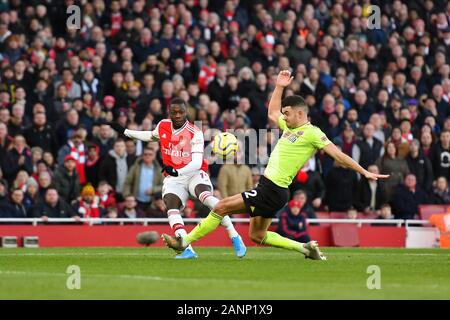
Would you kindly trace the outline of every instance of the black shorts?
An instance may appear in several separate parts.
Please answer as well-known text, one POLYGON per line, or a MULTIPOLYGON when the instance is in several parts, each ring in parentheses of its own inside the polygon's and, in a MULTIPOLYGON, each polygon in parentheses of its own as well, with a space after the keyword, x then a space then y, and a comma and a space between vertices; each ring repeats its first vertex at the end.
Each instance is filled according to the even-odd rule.
POLYGON ((288 188, 283 188, 277 185, 264 176, 261 176, 258 186, 254 189, 241 193, 248 212, 252 217, 259 216, 267 218, 271 218, 275 217, 276 213, 285 206, 289 199, 289 192, 288 188))

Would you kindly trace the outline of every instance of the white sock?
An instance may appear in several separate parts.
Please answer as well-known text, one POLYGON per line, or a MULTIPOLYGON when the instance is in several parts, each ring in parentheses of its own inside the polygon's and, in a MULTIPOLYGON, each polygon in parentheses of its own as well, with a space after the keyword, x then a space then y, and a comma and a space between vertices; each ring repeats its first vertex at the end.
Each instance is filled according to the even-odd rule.
POLYGON ((212 210, 219 201, 219 199, 213 196, 211 192, 209 191, 204 191, 199 195, 198 199, 205 205, 210 209, 212 210))
MULTIPOLYGON (((213 196, 211 192, 209 191, 204 191, 198 197, 201 202, 212 210, 219 201, 219 199, 213 196)), ((239 236, 233 225, 229 216, 225 216, 222 220, 221 225, 225 227, 228 233, 230 238, 234 237, 239 236)))
MULTIPOLYGON (((187 233, 184 227, 184 223, 178 209, 171 209, 167 211, 169 222, 170 225, 176 236, 179 237, 184 238, 187 234, 187 233)), ((191 245, 190 245, 186 248, 191 249, 194 253, 194 251, 191 245)))
POLYGON ((222 218, 221 225, 225 227, 228 232, 230 238, 232 238, 238 236, 240 236, 239 235, 235 229, 233 224, 229 216, 228 215, 222 218))

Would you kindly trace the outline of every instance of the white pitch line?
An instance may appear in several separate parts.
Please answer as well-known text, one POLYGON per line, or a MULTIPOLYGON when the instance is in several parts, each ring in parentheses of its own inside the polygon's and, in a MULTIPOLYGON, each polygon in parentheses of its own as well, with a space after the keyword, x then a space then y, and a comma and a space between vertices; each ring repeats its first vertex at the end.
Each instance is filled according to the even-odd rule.
MULTIPOLYGON (((266 283, 266 281, 260 280, 249 280, 227 279, 223 279, 209 278, 205 279, 193 278, 174 278, 154 276, 136 275, 130 275, 124 274, 120 275, 114 274, 83 274, 82 277, 93 277, 113 279, 139 280, 150 281, 162 281, 187 282, 185 281, 194 282, 216 281, 229 282, 235 282, 239 284, 245 283, 246 284, 261 284, 266 283)), ((29 276, 51 277, 58 276, 63 277, 67 277, 71 274, 60 273, 40 272, 9 271, 0 271, 0 278, 2 275, 19 276, 29 276)))

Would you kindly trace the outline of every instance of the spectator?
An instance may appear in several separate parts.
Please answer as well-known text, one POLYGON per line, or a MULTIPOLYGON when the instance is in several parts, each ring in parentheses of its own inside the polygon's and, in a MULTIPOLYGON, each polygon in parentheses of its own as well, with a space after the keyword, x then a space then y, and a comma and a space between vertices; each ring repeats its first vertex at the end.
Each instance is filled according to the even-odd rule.
POLYGON ((152 218, 166 218, 167 216, 167 212, 166 214, 167 209, 161 196, 161 193, 157 194, 155 194, 155 197, 146 213, 147 213, 147 217, 152 218))
POLYGON ((125 197, 125 204, 122 210, 119 211, 119 218, 144 218, 145 214, 142 210, 138 208, 136 199, 133 195, 129 195, 125 197))
POLYGON ((52 184, 52 177, 49 172, 41 172, 38 177, 39 197, 44 200, 45 194, 48 189, 52 184))
MULTIPOLYGON (((369 214, 376 211, 380 210, 382 204, 386 203, 386 195, 384 185, 384 181, 380 180, 375 181, 373 180, 368 180, 364 178, 360 179, 357 191, 357 196, 355 206, 358 210, 363 212, 365 214, 369 214)), ((377 165, 371 165, 368 167, 368 171, 376 174, 380 173, 377 165)))
POLYGON ((344 126, 344 131, 343 129, 342 134, 334 139, 334 143, 340 146, 343 152, 348 155, 352 157, 352 151, 354 146, 356 142, 356 136, 354 131, 350 124, 347 121, 344 126))
POLYGON ((225 95, 229 89, 227 82, 227 67, 223 64, 218 64, 217 70, 215 78, 208 86, 208 94, 212 100, 216 101, 219 105, 221 112, 228 108, 226 101, 226 97, 225 95))
POLYGON ((250 168, 246 164, 242 164, 243 160, 243 155, 242 148, 239 148, 237 154, 234 159, 234 163, 223 164, 219 170, 219 174, 217 180, 218 189, 223 197, 227 197, 244 192, 253 188, 252 176, 252 172, 250 168))
POLYGON ((71 99, 75 99, 81 97, 82 92, 81 87, 78 83, 74 81, 74 76, 71 70, 67 68, 62 70, 62 79, 61 81, 56 83, 55 86, 57 88, 61 85, 63 85, 67 90, 67 97, 71 99))
POLYGON ((25 192, 26 190, 28 180, 29 182, 30 177, 26 171, 22 170, 18 172, 18 173, 15 180, 14 180, 12 184, 12 188, 16 189, 20 189, 25 192))
POLYGON ((306 243, 310 241, 310 239, 307 230, 307 216, 302 210, 302 203, 292 200, 288 202, 288 206, 280 215, 279 221, 278 228, 277 232, 283 236, 299 242, 306 243))
POLYGON ((450 191, 448 185, 448 181, 446 177, 442 176, 439 176, 435 183, 435 187, 433 190, 433 203, 440 204, 450 204, 450 191))
POLYGON ((32 148, 31 149, 32 158, 33 170, 33 174, 38 172, 38 170, 44 171, 42 170, 47 170, 47 167, 45 163, 42 159, 43 155, 43 149, 37 146, 32 148))
POLYGON ((351 219, 354 220, 358 218, 358 212, 354 207, 350 207, 347 211, 347 219, 351 219))
POLYGON ((301 211, 305 213, 309 219, 316 219, 316 214, 314 209, 313 206, 308 203, 308 198, 307 193, 303 190, 298 190, 293 193, 292 201, 293 200, 297 201, 302 204, 302 209, 301 211))
POLYGON ((32 174, 33 168, 31 154, 30 149, 26 146, 26 142, 25 138, 21 135, 14 136, 13 144, 12 148, 8 151, 5 157, 4 164, 4 170, 5 176, 8 180, 8 182, 12 182, 17 174, 21 170, 25 170, 28 174, 32 174))
POLYGON ((99 206, 100 201, 99 197, 96 195, 94 187, 89 184, 84 186, 81 192, 81 198, 75 203, 74 208, 75 212, 77 212, 80 217, 85 218, 98 218, 104 215, 103 209, 99 206))
POLYGON ((380 115, 377 113, 373 113, 370 117, 369 123, 371 123, 374 127, 374 135, 372 135, 376 138, 383 144, 385 143, 387 135, 388 135, 388 129, 383 127, 382 123, 382 119, 380 115))
POLYGON ((22 135, 24 131, 24 130, 28 125, 29 124, 28 117, 25 116, 25 107, 24 103, 16 102, 12 107, 11 111, 11 115, 8 126, 8 130, 11 135, 11 136, 22 135))
POLYGON ((384 156, 378 159, 375 164, 376 164, 382 174, 388 174, 391 176, 385 182, 386 199, 389 203, 393 198, 396 187, 400 184, 409 172, 409 169, 406 160, 398 158, 398 151, 393 142, 387 142, 385 147, 385 151, 384 156))
MULTIPOLYGON (((111 207, 106 211, 106 215, 102 218, 114 219, 118 218, 118 209, 115 207, 111 207)), ((118 223, 110 222, 106 222, 103 224, 116 224, 118 223)))
POLYGON ((57 147, 56 138, 53 129, 47 122, 46 114, 41 112, 34 114, 33 119, 33 124, 29 128, 24 131, 24 136, 29 146, 31 147, 40 146, 44 151, 48 151, 56 155, 57 147))
POLYGON ((83 136, 79 130, 73 133, 71 138, 66 145, 61 148, 58 152, 58 163, 61 167, 65 162, 66 157, 69 155, 75 160, 75 169, 76 169, 80 184, 85 184, 86 180, 85 166, 86 158, 85 152, 86 148, 83 142, 83 136))
POLYGON ((431 153, 431 159, 433 166, 433 171, 435 176, 439 176, 450 177, 450 131, 446 130, 441 132, 440 137, 440 143, 437 143, 431 153))
POLYGON ((56 166, 54 155, 49 152, 44 152, 43 155, 43 160, 47 166, 48 170, 52 172, 54 172, 56 168, 57 164, 56 166))
POLYGON ((85 171, 86 177, 86 181, 91 184, 96 188, 98 186, 99 180, 99 172, 101 163, 100 152, 100 148, 96 145, 91 143, 88 147, 88 157, 86 161, 85 171))
MULTIPOLYGON (((68 140, 73 140, 74 135, 76 135, 77 128, 79 128, 80 122, 79 114, 77 110, 68 106, 67 110, 62 118, 56 123, 55 128, 58 144, 60 147, 68 143, 68 140)), ((64 158, 65 155, 61 157, 64 158)), ((59 160, 59 154, 58 157, 59 160)))
POLYGON ((114 142, 113 149, 109 151, 108 156, 104 160, 100 169, 99 175, 99 179, 107 181, 111 186, 113 186, 117 193, 119 198, 119 200, 124 190, 124 187, 129 168, 131 167, 130 160, 127 156, 126 151, 125 143, 123 139, 119 138, 114 142))
POLYGON ((76 159, 71 156, 72 155, 67 155, 64 160, 64 164, 57 169, 54 176, 53 181, 54 185, 58 191, 61 197, 69 204, 79 196, 80 192, 80 183, 78 174, 76 171, 76 159))
POLYGON ((6 124, 2 122, 0 122, 0 168, 3 164, 4 160, 6 157, 7 152, 12 144, 13 142, 13 138, 8 135, 8 128, 6 124))
POLYGON ((329 211, 347 211, 353 204, 354 199, 356 199, 357 177, 355 172, 343 167, 335 161, 333 167, 328 174, 325 181, 326 189, 325 201, 328 207, 329 211))
POLYGON ((43 222, 47 222, 49 218, 67 218, 71 217, 78 221, 79 217, 74 211, 64 200, 59 197, 57 189, 53 187, 49 187, 45 194, 44 200, 35 207, 33 211, 33 216, 42 218, 43 222))
MULTIPOLYGON (((358 112, 359 118, 362 124, 367 124, 369 121, 370 116, 375 112, 374 108, 368 99, 367 96, 366 92, 364 90, 360 89, 361 90, 357 90, 354 96, 354 107, 358 112)), ((375 128, 372 127, 373 131, 371 138, 373 136, 375 128)))
MULTIPOLYGON (((377 220, 390 220, 395 219, 395 217, 392 213, 392 211, 391 207, 388 203, 384 203, 386 204, 383 204, 378 212, 378 215, 377 220)), ((387 223, 376 223, 372 224, 370 225, 372 226, 393 226, 393 224, 387 223)))
POLYGON ((31 217, 33 208, 37 205, 41 198, 39 192, 39 188, 38 184, 35 179, 29 179, 27 183, 27 186, 26 191, 24 195, 24 200, 23 202, 26 210, 29 216, 31 217))
POLYGON ((391 137, 388 138, 386 143, 390 142, 394 143, 398 151, 398 157, 402 159, 406 157, 409 151, 409 144, 406 138, 402 136, 402 132, 400 128, 398 127, 394 127, 396 128, 393 128, 391 133, 391 137))
POLYGON ((266 74, 261 73, 256 76, 256 88, 248 94, 251 103, 251 107, 248 114, 252 124, 252 127, 256 130, 261 129, 265 129, 267 125, 268 121, 267 116, 267 106, 266 108, 268 98, 269 90, 266 74))
POLYGON ((125 197, 131 195, 136 198, 139 208, 144 211, 147 211, 156 193, 161 193, 164 177, 161 172, 161 166, 157 163, 155 150, 147 146, 144 150, 143 154, 130 169, 125 182, 123 193, 125 197))
POLYGON ((380 213, 377 219, 382 219, 386 220, 390 219, 394 219, 394 215, 392 213, 391 206, 388 204, 383 204, 380 209, 380 213))
POLYGON ((434 143, 433 145, 433 137, 431 133, 431 132, 426 131, 422 131, 421 134, 420 139, 422 154, 423 152, 424 156, 428 157, 432 163, 433 165, 432 156, 432 155, 435 152, 431 152, 435 150, 433 150, 434 143))
POLYGON ((306 46, 306 38, 300 35, 297 35, 294 42, 295 46, 292 46, 287 50, 286 54, 289 59, 290 63, 290 65, 295 66, 302 64, 307 65, 309 64, 309 60, 310 60, 313 54, 312 53, 306 46))
POLYGON ((374 163, 379 157, 383 155, 384 151, 381 141, 374 137, 375 129, 371 123, 367 123, 364 127, 363 131, 364 137, 363 139, 357 141, 353 147, 352 151, 352 155, 353 159, 359 163, 362 167, 367 169, 369 165, 374 163))
POLYGON ((325 185, 323 181, 319 172, 314 169, 315 165, 315 158, 311 158, 303 167, 297 174, 297 175, 290 187, 291 192, 294 193, 298 190, 303 190, 307 193, 308 204, 312 205, 316 209, 320 208, 322 204, 323 200, 325 196, 325 185))
POLYGON ((108 209, 112 207, 116 207, 116 201, 113 188, 105 181, 100 181, 98 185, 97 191, 98 197, 99 195, 100 202, 99 206, 105 209, 108 209))
POLYGON ((404 183, 397 186, 396 189, 394 201, 394 214, 397 219, 415 219, 418 212, 418 204, 425 204, 429 203, 429 199, 425 192, 417 185, 416 177, 412 174, 407 174, 404 179, 404 183))
POLYGON ((410 172, 416 176, 417 182, 419 186, 427 192, 430 192, 432 188, 433 176, 433 170, 432 165, 429 158, 424 156, 421 151, 420 147, 420 143, 416 138, 411 143, 409 148, 410 152, 406 159, 408 166, 410 172))
POLYGON ((100 157, 103 157, 107 156, 109 150, 112 149, 113 143, 114 143, 113 132, 108 124, 105 123, 101 124, 99 134, 97 138, 93 139, 93 143, 100 147, 100 157))
MULTIPOLYGON (((134 165, 138 157, 137 152, 137 150, 136 141, 132 139, 128 139, 125 141, 127 157, 130 159, 130 165, 134 165)), ((141 143, 143 142, 141 141, 140 141, 141 143)))
POLYGON ((29 215, 24 204, 24 192, 20 189, 14 189, 11 193, 9 202, 5 209, 6 217, 5 215, 2 217, 17 218, 27 218, 29 215))

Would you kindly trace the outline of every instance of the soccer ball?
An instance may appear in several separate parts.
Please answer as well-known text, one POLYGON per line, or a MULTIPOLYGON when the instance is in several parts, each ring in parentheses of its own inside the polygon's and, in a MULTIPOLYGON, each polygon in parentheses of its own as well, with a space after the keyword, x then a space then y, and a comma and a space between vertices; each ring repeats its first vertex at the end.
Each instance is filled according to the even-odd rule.
POLYGON ((237 139, 233 134, 226 132, 222 132, 214 137, 212 149, 214 153, 218 156, 227 157, 231 155, 233 155, 233 156, 237 153, 238 149, 238 143, 237 139))
POLYGON ((145 232, 144 232, 137 234, 136 239, 139 244, 145 245, 147 246, 152 244, 158 241, 159 240, 159 236, 158 232, 154 231, 147 231, 145 232))

